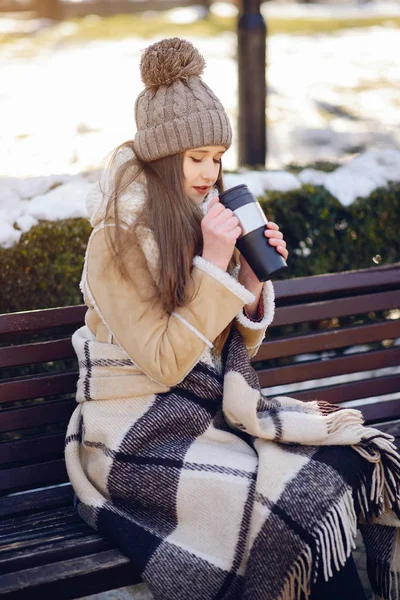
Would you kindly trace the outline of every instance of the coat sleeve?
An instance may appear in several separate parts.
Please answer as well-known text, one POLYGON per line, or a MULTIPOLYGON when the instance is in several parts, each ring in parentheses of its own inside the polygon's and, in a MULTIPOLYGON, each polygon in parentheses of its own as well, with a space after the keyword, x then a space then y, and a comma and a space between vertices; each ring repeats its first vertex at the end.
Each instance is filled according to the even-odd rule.
POLYGON ((263 286, 258 313, 261 317, 257 320, 252 319, 247 316, 243 308, 236 317, 236 327, 241 334, 250 357, 254 357, 257 353, 260 346, 265 336, 266 330, 273 320, 275 307, 275 297, 273 285, 271 281, 266 281, 263 286))
POLYGON ((254 301, 254 295, 227 273, 200 257, 195 257, 192 272, 191 292, 194 298, 183 307, 179 307, 170 315, 164 310, 160 301, 153 298, 156 286, 142 251, 138 247, 133 251, 129 261, 131 281, 124 280, 113 266, 104 228, 93 233, 88 248, 86 262, 86 289, 93 306, 117 343, 122 347, 138 368, 156 382, 171 387, 178 384, 194 366, 207 346, 212 347, 213 342, 242 309, 244 305, 254 301))

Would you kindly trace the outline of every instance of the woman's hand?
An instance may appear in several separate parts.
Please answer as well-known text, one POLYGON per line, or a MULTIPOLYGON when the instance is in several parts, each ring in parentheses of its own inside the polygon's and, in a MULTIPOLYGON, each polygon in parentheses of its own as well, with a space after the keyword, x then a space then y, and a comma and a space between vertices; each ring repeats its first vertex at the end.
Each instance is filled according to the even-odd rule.
MULTIPOLYGON (((255 295, 255 301, 250 305, 246 305, 247 312, 252 318, 256 313, 258 303, 261 295, 263 284, 258 279, 248 263, 241 254, 240 261, 239 282, 255 295)), ((271 221, 268 221, 264 234, 268 239, 270 244, 276 247, 277 250, 283 257, 286 260, 288 256, 288 252, 286 248, 286 243, 283 238, 283 234, 279 230, 278 225, 271 221)))
POLYGON ((275 246, 277 250, 283 257, 286 262, 288 256, 288 252, 286 248, 286 242, 284 241, 282 232, 279 231, 279 226, 275 223, 269 220, 267 224, 267 228, 265 231, 265 236, 269 239, 269 243, 273 246, 275 246))
MULTIPOLYGON (((267 237, 270 245, 275 246, 277 250, 283 257, 286 260, 288 256, 288 252, 286 248, 286 242, 284 241, 282 232, 279 230, 279 226, 275 223, 271 221, 268 221, 267 228, 264 233, 265 237, 267 237)), ((241 266, 239 274, 239 282, 243 284, 248 289, 254 293, 253 290, 258 291, 259 286, 262 286, 248 263, 241 254, 240 256, 241 266)))
POLYGON ((238 219, 234 216, 232 211, 226 208, 219 202, 219 198, 215 197, 210 203, 206 216, 202 219, 201 224, 203 239, 203 248, 202 257, 223 270, 226 271, 233 253, 236 241, 241 234, 241 230, 238 219))

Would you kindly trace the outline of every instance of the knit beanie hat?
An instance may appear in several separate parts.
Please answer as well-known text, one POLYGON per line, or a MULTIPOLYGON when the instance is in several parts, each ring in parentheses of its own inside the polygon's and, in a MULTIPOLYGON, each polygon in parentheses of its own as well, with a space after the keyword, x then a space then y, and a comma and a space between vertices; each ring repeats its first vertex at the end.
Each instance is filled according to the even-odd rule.
POLYGON ((135 152, 142 160, 148 162, 193 148, 212 145, 231 146, 232 132, 228 117, 221 103, 211 90, 201 79, 205 64, 204 59, 190 42, 177 38, 169 38, 151 45, 144 51, 140 64, 141 78, 146 88, 139 94, 135 104, 135 115, 137 130, 134 140, 135 152))

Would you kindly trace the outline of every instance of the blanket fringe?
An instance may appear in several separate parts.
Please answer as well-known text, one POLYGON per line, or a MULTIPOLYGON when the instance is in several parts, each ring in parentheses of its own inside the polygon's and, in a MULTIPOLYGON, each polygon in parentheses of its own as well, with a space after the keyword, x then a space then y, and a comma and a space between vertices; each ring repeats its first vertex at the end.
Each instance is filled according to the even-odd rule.
POLYGON ((303 598, 308 599, 310 595, 310 586, 313 564, 312 550, 307 546, 299 556, 298 559, 291 569, 285 582, 281 595, 279 596, 279 600, 302 600, 303 598))
POLYGON ((315 561, 314 580, 316 580, 319 567, 319 561, 322 560, 322 568, 325 581, 333 576, 333 567, 337 572, 343 567, 355 546, 355 540, 357 533, 357 517, 354 506, 354 502, 351 488, 349 488, 338 503, 330 509, 324 521, 314 535, 316 540, 317 556, 315 561))
POLYGON ((386 510, 392 509, 398 518, 400 518, 400 459, 393 441, 393 437, 387 434, 380 432, 376 429, 366 428, 363 439, 359 443, 351 447, 370 463, 374 463, 374 467, 370 484, 367 489, 365 480, 362 481, 357 494, 360 509, 365 520, 368 520, 373 514, 378 517, 386 510))
POLYGON ((400 573, 394 572, 388 567, 386 567, 381 564, 376 564, 372 565, 369 562, 368 567, 368 573, 373 587, 380 590, 379 593, 373 591, 372 600, 398 600, 400 589, 400 573))
POLYGON ((330 445, 349 445, 358 443, 362 438, 364 430, 363 422, 364 420, 362 413, 356 409, 346 409, 348 408, 334 411, 329 414, 324 414, 326 421, 328 435, 325 442, 330 445))
POLYGON ((319 565, 323 562, 321 567, 325 581, 333 576, 334 568, 337 572, 343 567, 355 546, 355 539, 357 532, 357 521, 351 487, 349 488, 335 506, 328 512, 325 521, 319 524, 318 529, 314 534, 315 544, 314 553, 308 545, 301 554, 289 573, 281 594, 278 600, 308 600, 311 593, 311 581, 315 582, 320 571, 319 565))

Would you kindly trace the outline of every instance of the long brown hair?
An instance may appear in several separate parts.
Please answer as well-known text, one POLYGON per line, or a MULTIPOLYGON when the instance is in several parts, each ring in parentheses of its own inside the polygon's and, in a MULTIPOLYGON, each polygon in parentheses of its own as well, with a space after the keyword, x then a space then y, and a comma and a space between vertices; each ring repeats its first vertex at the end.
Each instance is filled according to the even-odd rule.
MULTIPOLYGON (((127 267, 131 251, 136 239, 135 230, 138 226, 145 226, 151 230, 160 251, 159 272, 160 276, 156 293, 157 299, 161 301, 164 310, 170 314, 178 307, 183 306, 194 298, 189 293, 193 257, 201 254, 203 247, 203 239, 201 229, 201 221, 204 215, 199 207, 187 197, 184 191, 183 168, 184 153, 172 155, 149 162, 142 161, 134 154, 133 141, 127 141, 116 148, 111 156, 108 172, 112 174, 109 187, 106 217, 114 220, 116 226, 113 235, 108 237, 114 263, 123 278, 129 280, 131 276, 127 267), (138 215, 128 229, 128 236, 122 228, 119 212, 119 199, 129 186, 144 175, 147 189, 145 201, 138 215), (120 151, 127 148, 133 152, 132 158, 115 168, 116 160, 120 151)), ((215 186, 220 194, 223 190, 222 171, 221 167, 215 186)), ((217 338, 220 343, 213 342, 218 347, 225 341, 228 328, 217 338)), ((228 268, 232 268, 238 263, 238 255, 236 250, 228 268)))

